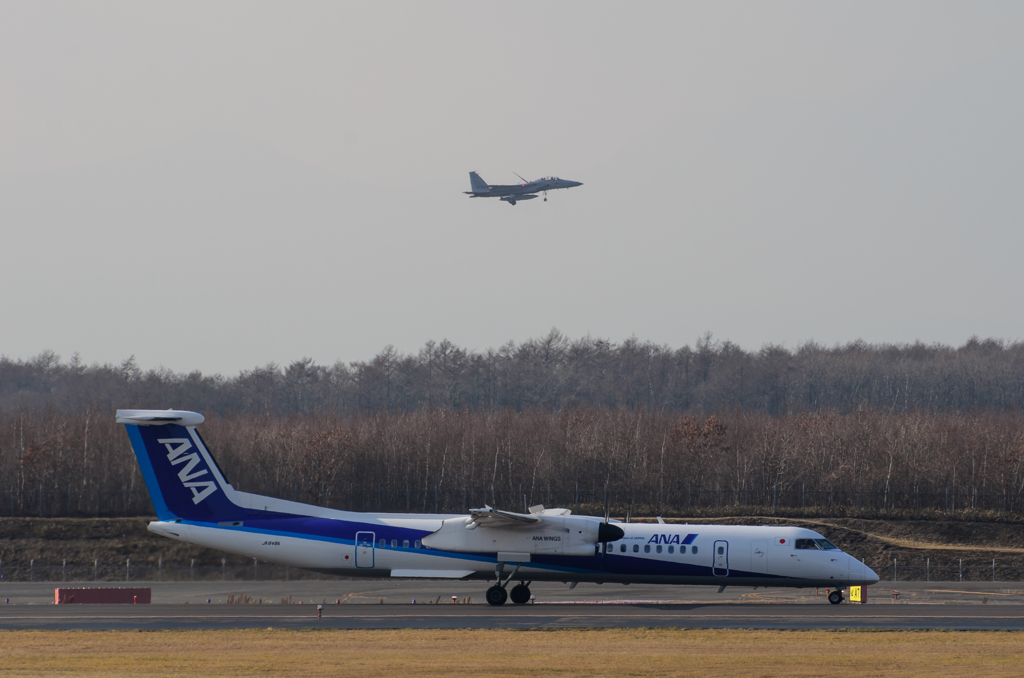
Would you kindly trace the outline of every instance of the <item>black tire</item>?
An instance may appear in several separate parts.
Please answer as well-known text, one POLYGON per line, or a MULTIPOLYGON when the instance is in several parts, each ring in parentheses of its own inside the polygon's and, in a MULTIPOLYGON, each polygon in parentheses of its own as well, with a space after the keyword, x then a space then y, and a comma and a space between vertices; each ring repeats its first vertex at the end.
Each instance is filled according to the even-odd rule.
POLYGON ((828 600, 832 605, 837 605, 843 602, 844 598, 842 592, 838 590, 834 590, 828 594, 828 600))
POLYGON ((488 603, 493 606, 501 606, 506 602, 508 595, 505 589, 497 585, 496 585, 489 588, 486 592, 485 597, 488 603))
POLYGON ((531 595, 530 589, 524 584, 520 584, 512 588, 509 597, 514 604, 521 605, 528 603, 531 595))

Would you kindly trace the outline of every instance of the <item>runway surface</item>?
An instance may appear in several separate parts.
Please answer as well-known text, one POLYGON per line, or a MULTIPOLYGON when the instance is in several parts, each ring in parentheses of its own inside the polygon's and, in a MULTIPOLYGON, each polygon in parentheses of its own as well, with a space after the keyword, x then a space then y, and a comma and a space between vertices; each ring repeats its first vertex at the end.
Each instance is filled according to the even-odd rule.
POLYGON ((624 586, 581 585, 571 590, 561 584, 535 583, 536 605, 493 607, 484 603, 482 582, 362 580, 355 581, 249 582, 131 582, 122 585, 151 587, 154 605, 53 605, 55 586, 88 587, 94 582, 0 584, 0 629, 172 629, 307 628, 365 629, 422 628, 499 628, 518 629, 646 627, 792 629, 885 629, 1024 630, 1024 584, 1014 583, 955 582, 886 582, 869 588, 869 604, 828 605, 824 590, 730 588, 719 594, 716 587, 624 586), (324 603, 323 620, 316 619, 316 603, 324 603), (246 599, 255 604, 227 604, 227 600, 246 599), (900 593, 898 602, 891 593, 897 586, 900 593))
POLYGON ((485 605, 455 605, 450 603, 435 605, 324 605, 323 620, 317 621, 316 605, 159 605, 137 606, 93 605, 27 606, 0 608, 0 629, 156 630, 161 629, 327 628, 336 629, 443 629, 467 628, 515 629, 664 627, 668 628, 853 629, 1024 630, 1024 605, 981 606, 977 605, 891 604, 824 606, 813 609, 801 604, 562 604, 492 607, 485 605))
MULTIPOLYGON (((9 601, 10 605, 53 605, 55 587, 142 586, 151 588, 153 604, 216 604, 247 596, 254 600, 278 604, 282 602, 331 603, 337 600, 349 604, 405 604, 414 601, 450 601, 452 596, 481 604, 488 582, 425 580, 334 580, 272 581, 122 582, 0 583, 0 608, 9 601)), ((825 589, 758 588, 730 587, 720 594, 716 586, 614 585, 581 584, 572 589, 561 583, 534 582, 531 588, 538 603, 567 602, 607 602, 620 601, 670 603, 792 603, 816 606, 825 604, 825 589)), ((1024 603, 1024 584, 1017 582, 881 582, 869 588, 870 603, 888 604, 893 601, 891 590, 898 590, 900 603, 985 604, 989 606, 1024 603)))

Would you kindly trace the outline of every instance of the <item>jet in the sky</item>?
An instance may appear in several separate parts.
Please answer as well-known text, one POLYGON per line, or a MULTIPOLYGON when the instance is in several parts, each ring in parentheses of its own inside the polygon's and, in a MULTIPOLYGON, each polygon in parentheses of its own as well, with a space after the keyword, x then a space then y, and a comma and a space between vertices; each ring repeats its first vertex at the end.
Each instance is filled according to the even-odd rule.
POLYGON ((533 506, 524 514, 485 506, 460 514, 358 513, 241 492, 229 483, 196 429, 205 419, 197 412, 166 410, 117 410, 117 422, 125 425, 158 518, 147 529, 180 541, 319 572, 351 577, 495 581, 484 597, 492 605, 529 603, 531 581, 590 582, 701 585, 759 587, 830 587, 828 602, 839 605, 844 599, 842 588, 877 583, 878 574, 813 530, 793 526, 744 526, 713 524, 622 523, 610 520, 607 497, 604 516, 573 515, 569 509, 533 506), (509 595, 505 587, 517 580, 509 595))
POLYGON ((546 191, 581 186, 581 182, 566 180, 555 177, 547 177, 533 181, 528 181, 516 174, 524 183, 509 185, 489 185, 475 172, 469 172, 472 190, 466 193, 472 197, 497 197, 511 205, 515 205, 517 201, 535 199, 538 193, 543 192, 545 202, 547 198, 546 191))

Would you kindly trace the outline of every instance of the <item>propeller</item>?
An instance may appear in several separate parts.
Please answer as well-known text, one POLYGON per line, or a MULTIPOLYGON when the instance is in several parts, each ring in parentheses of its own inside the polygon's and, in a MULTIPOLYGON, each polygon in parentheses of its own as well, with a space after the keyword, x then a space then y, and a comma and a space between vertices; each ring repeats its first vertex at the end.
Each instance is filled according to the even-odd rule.
POLYGON ((598 539, 602 544, 602 568, 606 563, 609 542, 621 539, 625 534, 623 530, 617 526, 610 524, 610 508, 607 483, 605 485, 605 507, 604 520, 599 526, 598 535, 598 539))

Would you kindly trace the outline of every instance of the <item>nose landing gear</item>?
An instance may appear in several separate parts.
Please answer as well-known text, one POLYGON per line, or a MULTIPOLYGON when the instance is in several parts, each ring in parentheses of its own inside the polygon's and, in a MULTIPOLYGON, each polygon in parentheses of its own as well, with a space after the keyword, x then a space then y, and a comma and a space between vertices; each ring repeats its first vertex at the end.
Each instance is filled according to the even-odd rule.
POLYGON ((837 605, 843 602, 844 598, 843 594, 841 590, 832 590, 828 595, 828 600, 830 604, 837 605))

